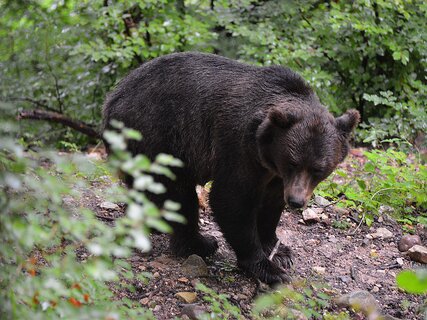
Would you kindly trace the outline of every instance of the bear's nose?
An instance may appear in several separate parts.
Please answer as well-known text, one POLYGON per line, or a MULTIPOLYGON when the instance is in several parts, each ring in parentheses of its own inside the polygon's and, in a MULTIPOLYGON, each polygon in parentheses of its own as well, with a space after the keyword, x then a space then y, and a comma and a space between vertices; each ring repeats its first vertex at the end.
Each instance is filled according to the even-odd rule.
POLYGON ((288 199, 288 205, 295 209, 303 207, 305 203, 304 199, 292 196, 291 195, 288 199))

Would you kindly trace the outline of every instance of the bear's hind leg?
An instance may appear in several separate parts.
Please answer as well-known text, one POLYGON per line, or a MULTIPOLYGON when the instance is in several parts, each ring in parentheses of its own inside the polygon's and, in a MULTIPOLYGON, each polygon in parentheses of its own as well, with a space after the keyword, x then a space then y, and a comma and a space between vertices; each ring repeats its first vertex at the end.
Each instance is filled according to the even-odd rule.
POLYGON ((177 177, 177 180, 167 186, 169 199, 170 199, 181 204, 181 208, 178 212, 186 218, 186 224, 176 223, 171 223, 174 230, 170 240, 170 248, 175 255, 182 257, 186 257, 192 254, 196 254, 203 257, 209 256, 215 253, 218 247, 217 242, 214 237, 201 235, 199 231, 199 206, 197 194, 195 188, 195 184, 189 183, 184 184, 179 182, 180 177, 177 177))

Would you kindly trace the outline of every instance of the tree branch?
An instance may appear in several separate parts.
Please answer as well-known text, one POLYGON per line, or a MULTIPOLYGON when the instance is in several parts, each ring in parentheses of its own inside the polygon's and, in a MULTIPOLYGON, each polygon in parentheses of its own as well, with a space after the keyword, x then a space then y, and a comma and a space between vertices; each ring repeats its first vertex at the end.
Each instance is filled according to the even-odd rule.
POLYGON ((33 104, 37 107, 42 108, 49 111, 56 112, 58 111, 53 108, 49 107, 46 102, 47 101, 41 101, 26 97, 21 97, 23 98, 17 97, 19 98, 12 98, 9 100, 14 101, 20 101, 29 102, 33 104))
POLYGON ((22 111, 18 114, 17 119, 19 120, 26 119, 39 120, 43 120, 58 123, 71 128, 90 137, 95 138, 100 138, 100 134, 92 127, 90 125, 80 121, 72 119, 68 117, 63 114, 56 112, 49 111, 37 109, 33 110, 29 110, 22 111))

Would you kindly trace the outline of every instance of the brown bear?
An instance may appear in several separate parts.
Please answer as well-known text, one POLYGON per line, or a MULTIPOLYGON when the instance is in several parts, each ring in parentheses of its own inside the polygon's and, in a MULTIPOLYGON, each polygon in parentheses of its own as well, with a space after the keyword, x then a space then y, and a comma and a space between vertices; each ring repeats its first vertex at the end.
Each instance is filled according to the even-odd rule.
POLYGON ((301 208, 305 206, 317 184, 326 178, 347 155, 349 135, 359 121, 359 113, 352 109, 335 119, 320 102, 313 91, 300 76, 289 69, 279 66, 256 67, 215 55, 198 53, 177 53, 155 59, 142 65, 124 78, 108 96, 103 110, 104 128, 108 128, 112 119, 123 122, 125 126, 140 131, 143 137, 142 141, 130 144, 129 149, 134 154, 142 153, 152 158, 161 153, 171 154, 184 162, 184 167, 175 171, 176 180, 160 179, 168 190, 163 196, 154 198, 159 206, 166 198, 181 203, 180 213, 187 219, 187 224, 173 224, 174 232, 171 238, 171 249, 178 257, 193 254, 204 256, 212 255, 218 247, 214 239, 200 234, 198 224, 198 202, 195 186, 213 180, 210 203, 215 218, 228 242, 236 253, 239 266, 264 282, 271 284, 289 281, 286 270, 292 263, 290 248, 280 245, 277 252, 271 262, 268 258, 277 241, 275 230, 286 203, 293 208, 301 208))

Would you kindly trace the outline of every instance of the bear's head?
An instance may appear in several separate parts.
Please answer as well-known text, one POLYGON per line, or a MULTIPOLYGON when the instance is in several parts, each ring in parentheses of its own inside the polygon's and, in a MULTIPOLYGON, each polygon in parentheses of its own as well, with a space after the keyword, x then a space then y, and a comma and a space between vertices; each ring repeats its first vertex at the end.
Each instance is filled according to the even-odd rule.
POLYGON ((351 109, 339 117, 335 118, 323 107, 313 110, 302 108, 288 108, 273 107, 264 118, 256 133, 259 156, 263 165, 275 175, 282 178, 284 185, 284 199, 291 208, 301 208, 305 206, 316 186, 330 175, 340 162, 344 160, 349 150, 348 140, 352 131, 361 119, 358 111, 351 109))

